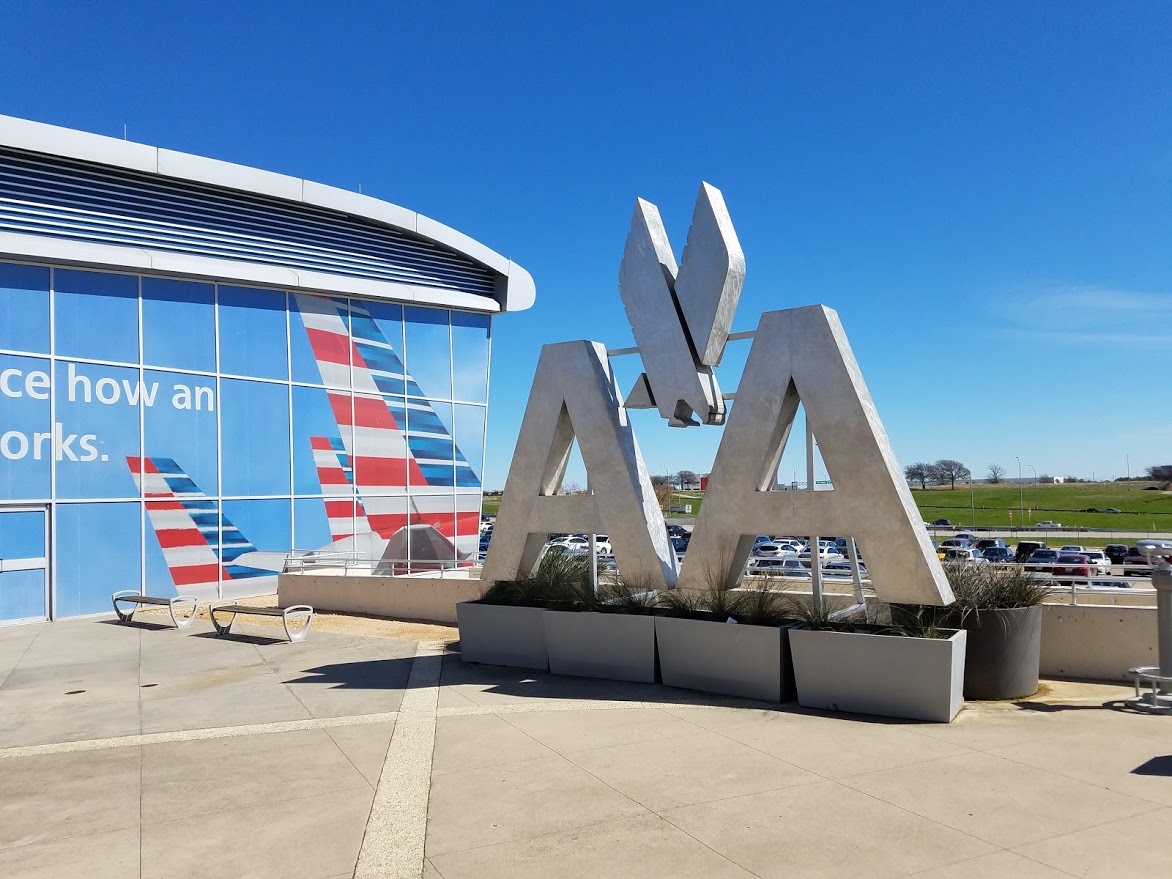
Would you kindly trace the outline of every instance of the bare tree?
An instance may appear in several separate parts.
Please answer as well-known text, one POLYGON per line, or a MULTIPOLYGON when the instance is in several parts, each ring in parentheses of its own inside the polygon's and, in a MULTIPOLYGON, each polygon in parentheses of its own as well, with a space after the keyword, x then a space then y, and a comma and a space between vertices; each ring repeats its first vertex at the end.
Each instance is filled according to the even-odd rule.
POLYGON ((936 479, 940 484, 949 483, 951 488, 955 489, 956 481, 971 478, 971 472, 962 462, 951 459, 939 459, 933 466, 936 479))
POLYGON ((1001 483, 1005 474, 1005 468, 1000 465, 995 463, 987 465, 988 480, 990 483, 997 484, 1001 483))
POLYGON ((680 490, 684 490, 693 485, 698 486, 699 480, 697 476, 693 471, 687 470, 680 470, 675 475, 675 480, 680 490))
POLYGON ((918 462, 907 466, 904 470, 906 479, 910 482, 920 482, 920 489, 926 489, 927 483, 933 479, 932 469, 932 465, 922 462, 918 462))
POLYGON ((1150 479, 1161 482, 1167 482, 1172 481, 1172 465, 1156 465, 1145 468, 1147 475, 1150 479))

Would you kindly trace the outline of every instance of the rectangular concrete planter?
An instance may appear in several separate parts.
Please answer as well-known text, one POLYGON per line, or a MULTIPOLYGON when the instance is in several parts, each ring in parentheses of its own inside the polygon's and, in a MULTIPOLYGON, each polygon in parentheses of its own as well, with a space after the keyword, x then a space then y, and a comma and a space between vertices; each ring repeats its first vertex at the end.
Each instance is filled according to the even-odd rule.
POLYGON ((653 683, 657 680, 655 616, 613 613, 546 611, 543 617, 549 657, 549 670, 553 673, 626 681, 653 683))
POLYGON ((798 701, 804 707, 950 723, 962 706, 967 632, 960 629, 947 639, 935 639, 796 629, 790 631, 798 701))
POLYGON ((704 620, 660 616, 655 618, 655 629, 662 679, 665 685, 773 702, 788 701, 794 699, 794 675, 787 628, 746 625, 704 620))
POLYGON ((469 662, 544 670, 548 670, 548 656, 542 618, 546 611, 536 608, 485 604, 475 601, 457 603, 456 608, 462 659, 469 662))

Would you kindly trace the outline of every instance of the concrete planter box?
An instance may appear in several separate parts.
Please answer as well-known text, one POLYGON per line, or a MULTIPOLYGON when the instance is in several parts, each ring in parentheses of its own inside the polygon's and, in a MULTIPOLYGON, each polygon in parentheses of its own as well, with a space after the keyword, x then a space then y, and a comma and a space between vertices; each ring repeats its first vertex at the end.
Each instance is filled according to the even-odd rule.
POLYGON ((549 669, 552 673, 626 681, 653 683, 657 680, 657 662, 655 634, 655 616, 613 613, 546 611, 543 616, 549 659, 549 669))
POLYGON ((456 608, 462 659, 467 662, 545 670, 549 665, 542 617, 547 612, 539 608, 484 604, 477 601, 457 603, 456 608))
POLYGON ((662 679, 665 685, 773 702, 789 701, 794 698, 794 675, 787 628, 746 625, 704 620, 660 616, 655 618, 655 629, 662 679))
POLYGON ((982 700, 1013 699, 1032 695, 1038 691, 1042 626, 1042 606, 1022 608, 973 611, 965 617, 962 624, 968 634, 964 686, 965 699, 982 700))
POLYGON ((948 639, 934 639, 794 629, 790 633, 798 700, 803 707, 853 712, 950 723, 962 706, 967 632, 958 630, 948 639))

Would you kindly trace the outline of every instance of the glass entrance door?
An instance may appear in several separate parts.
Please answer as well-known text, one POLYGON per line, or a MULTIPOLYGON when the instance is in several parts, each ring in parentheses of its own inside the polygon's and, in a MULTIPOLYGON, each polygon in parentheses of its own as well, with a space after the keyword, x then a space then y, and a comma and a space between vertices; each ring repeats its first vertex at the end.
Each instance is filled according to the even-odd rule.
POLYGON ((45 620, 48 616, 48 513, 45 507, 0 507, 0 623, 21 620, 45 620))

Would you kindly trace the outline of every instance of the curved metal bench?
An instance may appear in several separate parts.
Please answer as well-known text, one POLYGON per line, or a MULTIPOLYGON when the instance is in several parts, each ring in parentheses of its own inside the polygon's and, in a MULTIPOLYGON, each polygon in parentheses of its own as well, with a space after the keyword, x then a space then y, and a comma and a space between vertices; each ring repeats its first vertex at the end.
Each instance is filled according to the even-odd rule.
POLYGON ((314 614, 313 607, 308 605, 293 605, 285 608, 277 607, 262 607, 231 604, 209 605, 209 615, 217 634, 223 636, 229 634, 237 614, 271 616, 281 616, 287 638, 292 642, 303 641, 308 635, 314 614), (299 631, 295 631, 290 628, 290 617, 305 616, 305 626, 299 631), (231 614, 226 623, 221 623, 217 618, 217 613, 231 614))
POLYGON ((178 628, 186 628, 191 626, 195 618, 197 601, 195 597, 181 595, 170 598, 145 595, 133 590, 126 590, 113 593, 112 597, 113 607, 120 622, 131 622, 135 613, 141 605, 148 605, 167 606, 173 623, 178 628), (190 604, 192 612, 186 617, 182 617, 176 614, 176 607, 190 604), (119 601, 133 605, 128 612, 122 611, 119 606, 119 601))

